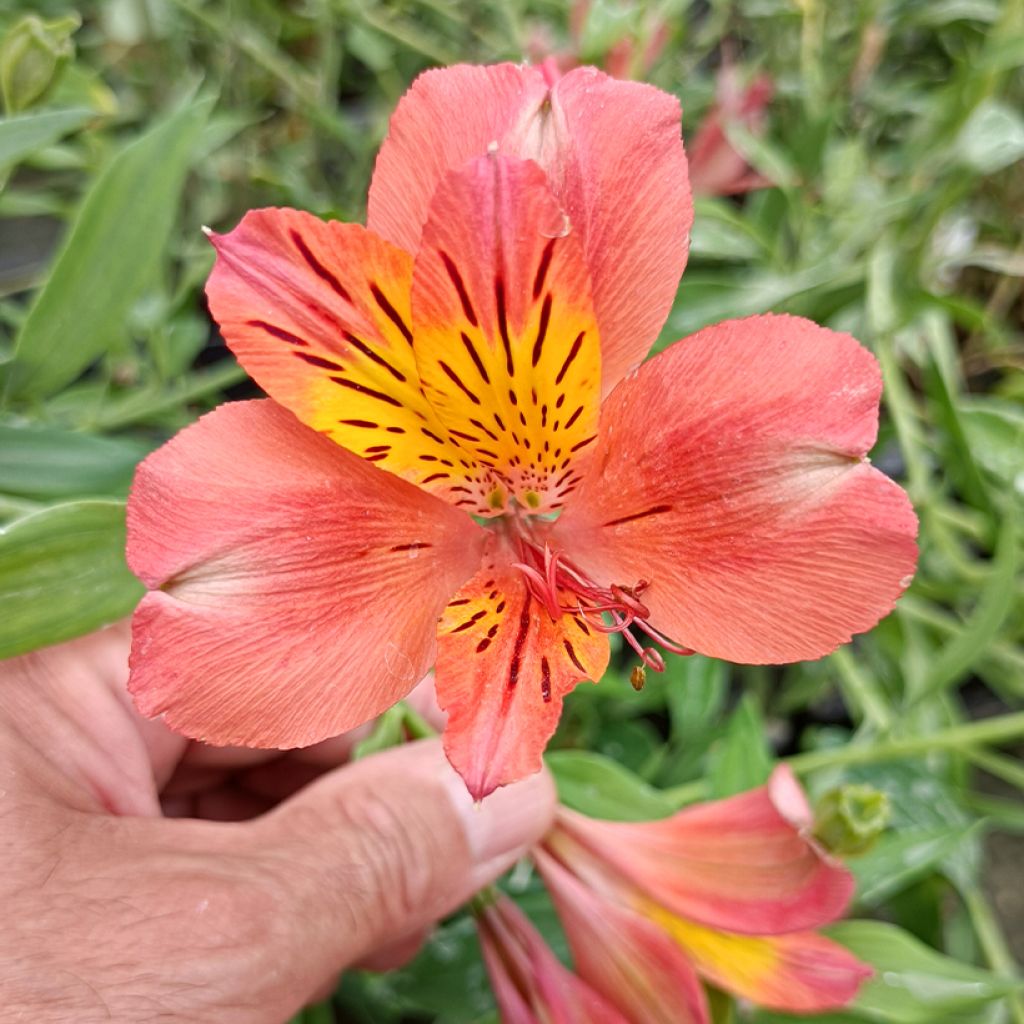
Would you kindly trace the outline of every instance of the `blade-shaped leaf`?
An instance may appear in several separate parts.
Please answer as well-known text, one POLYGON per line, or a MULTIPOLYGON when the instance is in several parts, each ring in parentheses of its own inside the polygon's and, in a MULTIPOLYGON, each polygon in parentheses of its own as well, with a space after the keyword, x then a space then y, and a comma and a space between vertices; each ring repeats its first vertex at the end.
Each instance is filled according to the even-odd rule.
POLYGON ((49 278, 38 295, 19 334, 8 380, 8 392, 22 399, 50 394, 76 378, 122 331, 130 309, 162 260, 192 153, 214 101, 207 99, 185 106, 117 154, 88 191, 49 278))
POLYGON ((579 750, 553 752, 547 756, 547 762, 554 776, 560 800, 569 807, 593 817, 612 820, 646 820, 666 817, 677 809, 672 800, 614 761, 597 753, 579 750))
POLYGON ((115 439, 56 429, 14 428, 0 425, 0 492, 33 499, 52 500, 81 496, 120 495, 126 493, 136 464, 148 451, 147 446, 135 441, 115 439))
POLYGON ((93 111, 83 108, 47 111, 0 119, 0 167, 6 167, 17 162, 26 156, 57 141, 63 136, 80 127, 95 115, 93 111))
POLYGON ((118 501, 84 501, 55 506, 14 522, 0 532, 0 659, 78 636, 123 617, 131 611, 143 592, 142 584, 130 573, 125 561, 125 505, 118 501))
MULTIPOLYGON (((1008 994, 1019 987, 1019 983, 940 954, 896 926, 874 921, 849 921, 835 925, 828 930, 829 935, 876 968, 876 975, 863 987, 854 1004, 856 1010, 872 1019, 890 1024, 929 1024, 952 1015, 962 1015, 1008 994)), ((963 1016, 964 1020, 977 1018, 963 1016)))
POLYGON ((707 777, 712 798, 724 798, 758 786, 768 780, 774 760, 765 740, 766 731, 762 715, 755 701, 748 695, 740 702, 727 723, 724 736, 710 751, 707 777))

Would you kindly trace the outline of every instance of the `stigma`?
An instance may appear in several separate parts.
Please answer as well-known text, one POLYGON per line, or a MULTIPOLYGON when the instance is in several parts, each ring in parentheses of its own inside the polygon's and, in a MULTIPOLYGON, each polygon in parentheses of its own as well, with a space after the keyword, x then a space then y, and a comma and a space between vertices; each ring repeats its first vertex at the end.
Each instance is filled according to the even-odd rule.
POLYGON ((630 585, 616 584, 603 585, 591 579, 580 569, 546 542, 542 546, 522 533, 516 538, 520 560, 513 564, 522 574, 531 596, 543 607, 554 621, 567 614, 579 617, 592 628, 607 634, 619 633, 641 661, 630 676, 634 689, 642 689, 647 669, 662 673, 666 667, 664 657, 654 644, 671 653, 688 656, 696 652, 667 638, 650 624, 650 609, 643 603, 643 596, 650 586, 650 580, 640 579, 630 585))

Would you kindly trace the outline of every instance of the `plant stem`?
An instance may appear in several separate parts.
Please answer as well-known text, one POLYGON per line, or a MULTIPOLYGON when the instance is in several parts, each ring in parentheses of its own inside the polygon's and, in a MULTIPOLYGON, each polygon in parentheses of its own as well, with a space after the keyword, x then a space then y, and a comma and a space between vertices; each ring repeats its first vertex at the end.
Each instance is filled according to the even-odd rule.
MULTIPOLYGON (((977 746, 1003 744, 1024 736, 1024 711, 989 718, 952 727, 929 734, 883 740, 864 746, 852 745, 797 754, 784 760, 797 774, 807 774, 821 769, 846 765, 872 763, 920 756, 939 751, 961 751, 968 755, 977 746)), ((665 796, 680 806, 707 797, 706 783, 701 779, 664 790, 665 796)))
POLYGON ((917 756, 941 750, 955 750, 981 745, 998 745, 1024 736, 1024 711, 990 718, 944 729, 930 734, 887 740, 867 746, 853 746, 808 752, 789 758, 787 762, 796 772, 806 773, 826 767, 848 764, 861 764, 917 756))
POLYGON ((892 712, 875 681, 864 672, 855 660, 849 647, 839 647, 831 657, 831 661, 839 673, 844 696, 859 709, 867 723, 880 732, 888 732, 893 723, 892 712))
MULTIPOLYGON (((973 885, 960 891, 986 960, 993 971, 1002 976, 1013 979, 1017 976, 1017 966, 1013 958, 998 920, 988 899, 980 887, 973 885)), ((1011 1017, 1015 1024, 1024 1024, 1024 1002, 1018 994, 1012 994, 1006 997, 1011 1017)))

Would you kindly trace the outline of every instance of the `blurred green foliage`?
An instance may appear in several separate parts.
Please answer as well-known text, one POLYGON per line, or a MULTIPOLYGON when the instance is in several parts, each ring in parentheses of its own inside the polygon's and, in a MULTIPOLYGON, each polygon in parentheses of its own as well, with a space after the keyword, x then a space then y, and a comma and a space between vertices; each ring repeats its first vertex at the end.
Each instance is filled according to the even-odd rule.
MULTIPOLYGON (((879 356, 887 388, 875 463, 905 483, 921 517, 921 567, 909 592, 879 628, 821 662, 769 669, 676 658, 637 695, 622 656, 599 687, 582 687, 570 698, 551 758, 564 800, 596 816, 652 816, 761 783, 778 757, 787 757, 816 797, 846 784, 886 793, 893 824, 853 866, 861 911, 891 924, 845 924, 835 934, 885 971, 850 1011, 820 1021, 1024 1022, 1011 947, 1022 946, 1019 866, 985 862, 984 838, 993 831, 1024 835, 1024 769, 1015 755, 1024 737, 1024 603, 1021 514, 1024 497, 1024 173, 1024 2, 1020 0, 858 0, 693 0, 576 4, 575 14, 553 0, 293 0, 116 0, 75 4, 36 0, 0 13, 0 371, 0 601, 0 654, 8 655, 82 632, 130 612, 140 589, 122 564, 123 502, 134 462, 206 408, 253 390, 212 329, 200 292, 213 259, 199 225, 230 228, 249 207, 284 205, 360 220, 375 152, 394 104, 418 71, 437 63, 518 59, 555 51, 598 63, 625 52, 625 67, 682 98, 687 139, 713 102, 717 68, 728 58, 745 80, 766 72, 775 85, 764 135, 731 124, 728 140, 773 185, 739 198, 699 197, 689 266, 660 344, 724 318, 782 309, 855 334, 879 356), (1017 901, 994 913, 990 894, 1015 870, 1017 901)), ((469 919, 457 915, 409 968, 384 977, 349 975, 334 1004, 345 1021, 495 1020, 469 919)), ((507 885, 559 949, 557 925, 535 881, 514 875, 507 885)), ((749 1014, 722 1002, 721 1020, 783 1021, 781 1015, 749 1014)), ((309 1022, 336 1019, 327 1004, 300 1017, 309 1022)))

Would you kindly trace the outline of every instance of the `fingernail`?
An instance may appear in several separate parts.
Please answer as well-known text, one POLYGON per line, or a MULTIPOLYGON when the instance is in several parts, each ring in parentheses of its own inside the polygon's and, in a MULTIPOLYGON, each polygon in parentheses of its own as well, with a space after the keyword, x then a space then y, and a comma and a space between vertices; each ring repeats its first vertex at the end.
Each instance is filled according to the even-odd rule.
POLYGON ((552 822, 556 800, 553 784, 547 772, 543 771, 521 781, 497 790, 478 803, 473 801, 460 777, 452 771, 446 779, 448 791, 462 823, 474 863, 474 882, 477 888, 487 885, 520 857, 546 833, 552 822))

